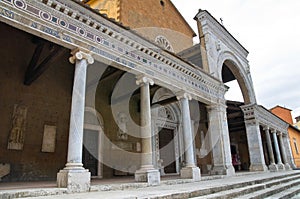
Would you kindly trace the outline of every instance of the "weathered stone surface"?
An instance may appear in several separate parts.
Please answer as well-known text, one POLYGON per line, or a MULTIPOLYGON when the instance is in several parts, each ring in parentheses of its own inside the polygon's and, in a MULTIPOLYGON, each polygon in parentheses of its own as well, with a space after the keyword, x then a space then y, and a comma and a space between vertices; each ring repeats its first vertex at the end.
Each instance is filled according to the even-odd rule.
POLYGON ((181 170, 180 172, 181 178, 186 178, 193 179, 193 181, 200 181, 201 179, 200 169, 197 167, 186 167, 182 169, 181 170))
POLYGON ((71 171, 65 170, 61 170, 57 175, 57 184, 59 188, 67 188, 68 190, 68 192, 85 192, 90 190, 90 181, 91 175, 89 171, 88 173, 88 170, 79 171, 69 170, 71 171))
POLYGON ((161 184, 160 183, 160 174, 158 170, 144 170, 142 169, 135 172, 135 181, 140 182, 147 182, 149 186, 150 185, 153 186, 161 184))

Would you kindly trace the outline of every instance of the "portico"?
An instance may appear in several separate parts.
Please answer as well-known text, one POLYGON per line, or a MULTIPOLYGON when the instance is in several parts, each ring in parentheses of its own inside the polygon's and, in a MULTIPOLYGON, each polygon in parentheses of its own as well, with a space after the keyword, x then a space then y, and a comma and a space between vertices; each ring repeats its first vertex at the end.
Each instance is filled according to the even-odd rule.
MULTIPOLYGON (((248 52, 226 32, 215 47, 215 26, 211 27, 215 20, 207 12, 199 13, 197 21, 204 22, 209 18, 209 26, 204 28, 208 52, 203 52, 203 64, 206 53, 206 66, 197 66, 161 48, 137 34, 74 1, 58 1, 0 0, 0 22, 18 28, 11 33, 18 36, 27 34, 24 43, 29 43, 38 51, 42 47, 29 42, 32 36, 41 41, 46 40, 50 47, 55 45, 71 53, 70 64, 65 56, 57 60, 64 64, 48 75, 38 85, 43 87, 41 92, 35 86, 23 88, 23 84, 14 87, 30 93, 23 92, 11 102, 7 102, 7 107, 18 109, 15 103, 20 102, 22 120, 26 118, 27 105, 31 112, 36 105, 32 106, 35 102, 40 109, 44 105, 55 108, 51 112, 44 108, 43 114, 35 113, 29 120, 33 136, 39 136, 44 128, 45 137, 49 134, 54 142, 51 146, 55 148, 56 138, 60 149, 39 152, 40 143, 31 143, 23 148, 30 151, 33 147, 36 154, 23 166, 32 171, 38 170, 39 165, 30 167, 30 161, 41 163, 48 158, 54 161, 62 156, 67 158, 59 161, 66 165, 57 164, 51 167, 51 175, 61 169, 57 174, 57 186, 67 188, 69 192, 82 192, 90 190, 91 175, 95 178, 112 178, 116 176, 134 176, 134 181, 143 182, 150 186, 160 185, 161 175, 175 175, 180 174, 180 178, 200 182, 204 166, 206 174, 230 176, 236 174, 232 162, 231 142, 228 126, 226 101, 224 95, 227 90, 222 75, 222 68, 228 67, 240 81, 245 100, 244 115, 250 160, 250 171, 267 171, 260 126, 264 128, 270 162, 269 170, 287 170, 292 165, 285 123, 274 117, 257 105, 249 69, 246 57, 248 52), (51 85, 61 88, 61 92, 52 95, 46 91, 51 85), (39 93, 43 93, 44 97, 40 99, 39 93), (88 137, 92 142, 84 142, 88 137), (168 154, 172 157, 169 161, 168 154), (36 95, 33 99, 30 95, 36 95), (205 157, 206 163, 202 162, 205 157), (52 127, 49 131, 48 126, 52 127)), ((6 74, 13 74, 13 70, 20 71, 22 60, 10 68, 10 60, 5 60, 6 74)), ((9 133, 10 123, 6 122, 7 130, 9 133)), ((44 176, 36 171, 35 177, 44 176)), ((7 153, 16 154, 10 148, 7 153)), ((12 113, 6 107, 6 113, 12 113)), ((12 100, 8 95, 6 101, 12 100)), ((23 45, 22 51, 27 51, 23 45)), ((39 75, 43 75, 42 68, 39 75)), ((23 82, 16 78, 16 82, 23 82)), ((33 54, 33 58, 39 54, 33 54)), ((38 141, 44 139, 39 137, 38 141)))

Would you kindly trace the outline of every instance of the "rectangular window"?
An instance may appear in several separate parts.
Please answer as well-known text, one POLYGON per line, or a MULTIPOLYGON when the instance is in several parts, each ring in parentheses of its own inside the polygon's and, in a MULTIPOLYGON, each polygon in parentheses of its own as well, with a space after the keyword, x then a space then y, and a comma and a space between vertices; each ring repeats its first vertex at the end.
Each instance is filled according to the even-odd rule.
POLYGON ((299 154, 299 151, 297 146, 297 142, 296 138, 293 138, 293 140, 295 148, 296 153, 299 154))

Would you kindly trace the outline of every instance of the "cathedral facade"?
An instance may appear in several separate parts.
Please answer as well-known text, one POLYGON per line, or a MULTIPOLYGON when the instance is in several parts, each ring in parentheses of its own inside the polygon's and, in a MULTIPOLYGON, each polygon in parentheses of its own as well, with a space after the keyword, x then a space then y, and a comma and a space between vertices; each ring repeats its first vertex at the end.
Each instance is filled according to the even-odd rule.
POLYGON ((197 181, 201 180, 201 175, 233 175, 240 171, 279 171, 288 170, 294 167, 287 130, 288 124, 257 104, 247 57, 248 52, 207 10, 199 10, 194 19, 198 25, 200 43, 193 46, 193 39, 196 35, 170 0, 108 0, 104 1, 22 0, 0 0, 0 26, 2 63, 0 77, 0 119, 0 157, 2 181, 57 180, 58 187, 66 187, 71 191, 89 191, 91 178, 113 178, 117 176, 131 176, 136 181, 146 182, 150 185, 159 185, 161 176, 172 175, 197 181), (226 101, 224 96, 228 88, 225 83, 237 79, 245 102, 226 101))

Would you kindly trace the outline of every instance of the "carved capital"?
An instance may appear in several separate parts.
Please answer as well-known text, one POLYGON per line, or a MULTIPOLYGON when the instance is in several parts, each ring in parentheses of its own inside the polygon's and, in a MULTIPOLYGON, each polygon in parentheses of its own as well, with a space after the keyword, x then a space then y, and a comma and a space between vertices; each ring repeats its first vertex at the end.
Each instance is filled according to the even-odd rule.
POLYGON ((277 133, 277 130, 273 129, 271 129, 271 133, 277 133))
POLYGON ((154 85, 154 81, 150 78, 147 77, 143 75, 139 76, 137 76, 136 79, 137 79, 136 82, 137 85, 141 85, 145 84, 154 85))
POLYGON ((92 64, 94 63, 94 59, 90 54, 83 52, 78 49, 76 49, 71 52, 71 57, 69 59, 70 63, 75 64, 77 59, 78 60, 86 59, 86 60, 88 64, 92 64))
POLYGON ((189 100, 192 100, 192 96, 190 94, 183 91, 179 91, 181 92, 176 93, 176 96, 178 100, 183 99, 181 98, 185 98, 189 100))
POLYGON ((267 133, 269 133, 270 128, 268 127, 270 126, 264 126, 263 130, 267 133))

